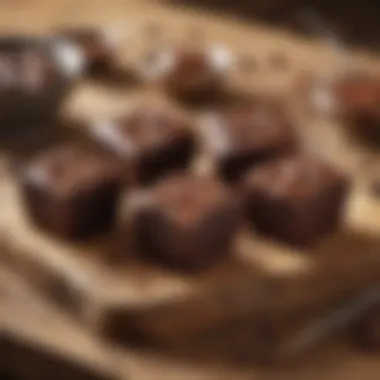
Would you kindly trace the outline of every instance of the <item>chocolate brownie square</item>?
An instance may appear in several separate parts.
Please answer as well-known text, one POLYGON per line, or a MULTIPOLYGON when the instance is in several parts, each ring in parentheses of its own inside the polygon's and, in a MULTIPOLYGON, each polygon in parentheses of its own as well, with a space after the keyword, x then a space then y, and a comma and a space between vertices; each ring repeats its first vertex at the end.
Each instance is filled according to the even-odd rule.
POLYGON ((356 134, 369 140, 380 138, 380 113, 379 109, 380 103, 380 83, 379 79, 370 75, 356 75, 344 79, 338 82, 334 89, 338 107, 343 119, 351 128, 356 134))
POLYGON ((153 54, 147 62, 143 64, 141 69, 143 77, 147 80, 151 80, 158 81, 166 92, 172 96, 180 100, 191 103, 207 101, 209 98, 213 98, 224 90, 224 81, 226 73, 232 64, 233 58, 229 50, 222 46, 214 45, 208 46, 203 46, 189 47, 184 46, 163 50, 153 54))
POLYGON ((275 105, 252 102, 242 102, 206 115, 201 126, 202 139, 206 150, 213 158, 217 166, 217 170, 223 179, 230 181, 234 181, 240 178, 248 168, 291 151, 296 147, 297 139, 291 121, 283 110, 275 105))
POLYGON ((164 179, 154 187, 129 198, 126 203, 133 208, 132 216, 129 220, 129 224, 136 237, 137 244, 145 255, 151 259, 171 267, 188 271, 197 271, 205 269, 230 253, 239 224, 240 216, 240 207, 239 203, 227 188, 216 179, 191 176, 179 175, 164 179))
POLYGON ((70 73, 65 61, 61 60, 63 54, 67 54, 68 50, 61 44, 53 46, 41 39, 21 36, 0 37, 0 135, 5 138, 12 137, 20 139, 24 136, 33 136, 41 132, 46 127, 50 128, 52 123, 58 118, 60 107, 71 87, 72 69, 70 73))
POLYGON ((33 222, 47 231, 61 237, 75 240, 94 236, 99 233, 105 232, 111 228, 115 220, 116 208, 120 193, 123 185, 121 171, 117 162, 107 154, 89 146, 77 144, 66 144, 47 151, 36 157, 21 171, 20 180, 22 190, 21 194, 28 215, 33 222))
POLYGON ((328 164, 316 158, 301 154, 296 154, 263 165, 248 172, 242 182, 242 191, 248 216, 258 231, 280 240, 294 245, 307 246, 316 242, 325 235, 334 231, 339 225, 343 216, 344 204, 348 188, 348 179, 328 164))
POLYGON ((133 182, 141 184, 149 183, 170 172, 188 167, 194 155, 196 146, 195 137, 187 123, 180 118, 170 112, 154 108, 143 107, 134 110, 129 114, 117 120, 104 122, 96 124, 90 133, 93 138, 117 157, 125 164, 126 177, 133 182))

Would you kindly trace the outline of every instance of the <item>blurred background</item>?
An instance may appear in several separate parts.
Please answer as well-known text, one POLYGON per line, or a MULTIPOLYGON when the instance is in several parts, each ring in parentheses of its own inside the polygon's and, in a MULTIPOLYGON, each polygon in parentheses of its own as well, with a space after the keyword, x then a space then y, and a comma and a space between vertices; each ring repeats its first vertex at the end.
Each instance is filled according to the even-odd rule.
MULTIPOLYGON (((380 380, 379 356, 375 350, 369 353, 358 348, 344 332, 346 318, 363 305, 351 296, 358 295, 349 286, 342 291, 350 302, 345 308, 335 310, 335 302, 327 332, 337 332, 328 344, 319 346, 309 357, 277 365, 271 362, 257 363, 262 347, 256 348, 255 339, 275 339, 264 330, 256 332, 253 320, 244 315, 220 325, 214 322, 213 305, 223 304, 215 315, 223 314, 232 305, 241 312, 244 301, 230 292, 229 276, 246 290, 242 272, 251 280, 253 272, 255 280, 257 263, 270 273, 281 276, 305 267, 317 257, 323 259, 317 276, 305 285, 294 282, 282 293, 282 281, 271 284, 270 291, 280 295, 277 300, 279 310, 288 300, 292 307, 294 298, 303 305, 310 301, 308 287, 316 292, 315 304, 325 302, 324 292, 330 285, 338 294, 341 289, 336 283, 335 275, 343 284, 347 273, 354 278, 352 287, 365 282, 365 269, 357 277, 355 271, 362 251, 369 252, 377 259, 379 250, 379 207, 366 196, 358 198, 353 208, 355 231, 344 232, 309 253, 282 247, 262 244, 250 248, 254 253, 236 266, 228 264, 221 271, 196 278, 194 289, 204 291, 216 278, 223 283, 223 292, 216 297, 181 303, 181 318, 177 325, 159 308, 155 311, 156 293, 182 294, 183 289, 193 289, 193 281, 170 274, 166 283, 167 273, 148 269, 141 278, 129 267, 132 304, 142 308, 137 311, 127 309, 128 322, 155 335, 156 342, 146 347, 139 333, 127 333, 127 345, 120 346, 101 338, 90 328, 36 293, 1 265, 0 272, 0 329, 0 369, 9 380, 257 380, 333 380, 337 379, 380 380), (185 341, 176 341, 176 332, 189 325, 190 334, 199 309, 202 318, 211 326, 210 331, 202 331, 189 347, 185 341), (160 334, 169 336, 175 342, 169 347, 161 347, 160 334), (327 259, 336 253, 333 269, 325 278, 327 259), (154 312, 150 315, 144 297, 152 294, 154 312), (344 261, 348 252, 353 253, 353 261, 344 261), (340 260, 346 263, 347 271, 341 270, 340 260), (151 321, 158 322, 159 327, 150 329, 151 321), (259 255, 264 245, 265 258, 259 255), (290 294, 283 302, 281 294, 290 294)), ((336 0, 116 0, 0 0, 0 34, 43 34, 68 26, 113 27, 119 34, 121 46, 117 53, 118 75, 106 78, 87 78, 76 87, 64 108, 64 116, 76 122, 74 129, 82 128, 84 122, 97 120, 124 110, 129 102, 147 95, 146 88, 133 79, 142 56, 173 41, 188 40, 191 33, 198 38, 227 44, 241 57, 253 56, 253 69, 231 78, 232 88, 245 94, 256 88, 268 88, 281 99, 290 99, 295 89, 294 84, 305 74, 317 74, 336 69, 336 53, 325 41, 331 37, 358 54, 351 59, 369 71, 379 72, 380 1, 363 0, 359 3, 336 0), (284 52, 287 65, 268 69, 268 57, 279 57, 284 52)), ((304 130, 313 147, 361 180, 363 166, 379 162, 378 151, 341 137, 341 132, 326 121, 308 115, 310 123, 304 130)), ((40 287, 54 287, 49 298, 63 292, 69 301, 81 302, 67 290, 65 282, 50 282, 31 265, 26 254, 21 268, 32 271, 40 287)), ((19 222, 12 219, 12 202, 4 202, 0 224, 9 231, 19 222), (14 221, 8 225, 8 217, 14 221)), ((313 305, 303 310, 296 308, 296 323, 288 314, 286 322, 298 331, 298 321, 306 320, 315 311, 313 305)), ((306 337, 305 346, 314 347, 314 340, 319 343, 319 327, 324 331, 326 320, 322 318, 306 337)), ((86 317, 94 323, 103 316, 86 304, 86 317)), ((5 199, 14 189, 0 182, 0 198, 5 199)), ((18 235, 15 227, 15 240, 30 239, 28 233, 18 235)), ((78 252, 61 245, 58 254, 78 252)), ((49 258, 48 244, 37 244, 49 258)), ((54 274, 61 269, 52 259, 54 274)), ((115 314, 116 325, 124 315, 115 314)), ((369 260, 362 266, 368 269, 373 261, 369 260)), ((103 301, 103 293, 94 299, 103 301)), ((277 334, 282 335, 281 322, 277 334)), ((7 147, 5 156, 13 150, 7 147)))

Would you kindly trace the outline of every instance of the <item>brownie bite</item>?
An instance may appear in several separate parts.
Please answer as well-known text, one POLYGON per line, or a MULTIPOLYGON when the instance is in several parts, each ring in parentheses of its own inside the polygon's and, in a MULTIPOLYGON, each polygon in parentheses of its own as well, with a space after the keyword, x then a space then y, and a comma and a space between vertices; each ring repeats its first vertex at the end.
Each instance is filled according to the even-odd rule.
POLYGON ((108 72, 113 66, 115 62, 117 43, 116 35, 110 31, 93 28, 83 28, 80 27, 76 28, 71 28, 63 29, 57 32, 57 36, 67 40, 79 47, 83 55, 85 62, 84 72, 88 74, 98 74, 108 72))
POLYGON ((188 48, 184 47, 171 49, 153 54, 145 65, 142 66, 142 73, 146 80, 155 80, 159 82, 167 93, 176 98, 183 101, 192 103, 206 101, 223 91, 224 83, 224 77, 232 62, 232 57, 228 50, 220 46, 213 46, 209 47, 204 47, 188 48))
POLYGON ((319 239, 332 232, 339 226, 343 215, 344 203, 348 188, 348 181, 343 175, 326 163, 316 158, 304 155, 297 154, 265 164, 248 172, 242 182, 242 189, 247 215, 258 231, 266 235, 296 246, 308 246, 316 243, 319 239))
POLYGON ((236 181, 250 167, 291 151, 297 146, 297 139, 290 118, 280 107, 269 105, 247 102, 222 109, 206 116, 201 126, 201 134, 205 149, 215 162, 217 170, 223 179, 230 181, 236 181))
POLYGON ((207 268, 230 253, 239 224, 240 216, 240 207, 234 196, 216 179, 181 175, 177 175, 163 180, 154 187, 127 200, 126 211, 132 207, 133 211, 128 223, 134 233, 138 247, 145 256, 172 268, 188 271, 199 271, 207 268))
POLYGON ((28 132, 33 133, 35 129, 47 126, 57 118, 60 106, 66 97, 68 91, 71 87, 71 77, 66 66, 59 60, 64 45, 51 45, 44 40, 30 37, 0 37, 0 134, 18 137, 28 132))
POLYGON ((186 168, 189 164, 195 151, 195 138, 190 128, 184 120, 171 112, 149 107, 143 107, 134 110, 127 115, 117 120, 99 123, 94 126, 90 132, 94 139, 117 157, 124 164, 126 180, 133 183, 142 184, 150 183, 161 176, 172 171, 186 168))
POLYGON ((356 135, 363 137, 369 140, 374 139, 379 139, 380 135, 380 114, 379 110, 380 100, 380 81, 378 77, 367 73, 357 72, 335 78, 316 79, 309 88, 312 105, 320 112, 329 115, 335 116, 342 120, 356 135))
POLYGON ((28 216, 33 222, 44 230, 64 239, 74 240, 89 238, 99 233, 106 233, 114 223, 117 203, 122 186, 121 170, 117 162, 107 154, 91 147, 77 144, 67 144, 49 150, 32 160, 21 172, 20 178, 22 199, 28 216))
POLYGON ((343 119, 351 128, 355 133, 365 138, 370 140, 374 139, 379 140, 380 136, 380 79, 367 75, 356 75, 345 79, 337 83, 334 89, 338 108, 343 119))

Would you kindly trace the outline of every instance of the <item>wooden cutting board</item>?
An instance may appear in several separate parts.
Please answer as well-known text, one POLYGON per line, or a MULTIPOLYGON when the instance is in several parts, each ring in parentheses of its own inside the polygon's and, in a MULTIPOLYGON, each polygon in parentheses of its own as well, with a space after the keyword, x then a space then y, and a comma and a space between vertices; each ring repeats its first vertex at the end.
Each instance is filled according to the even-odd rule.
POLYGON ((13 276, 1 269, 0 274, 0 321, 1 325, 0 340, 1 357, 0 362, 0 372, 5 372, 19 379, 51 379, 52 377, 62 379, 105 380, 118 378, 111 355, 107 352, 97 340, 79 328, 71 327, 59 313, 50 312, 50 308, 38 300, 26 285, 21 283, 13 276))
POLYGON ((344 378, 351 380, 367 379, 376 380, 379 374, 378 355, 370 355, 358 352, 340 339, 330 342, 312 353, 304 360, 295 362, 290 365, 269 369, 262 369, 241 357, 244 352, 224 351, 225 354, 206 359, 180 352, 171 353, 155 350, 143 350, 135 348, 122 349, 113 347, 90 334, 73 321, 64 316, 61 312, 45 302, 13 274, 0 269, 0 351, 0 373, 22 380, 58 379, 98 380, 174 380, 180 378, 186 380, 268 380, 283 379, 302 380, 306 378, 312 380, 344 378))

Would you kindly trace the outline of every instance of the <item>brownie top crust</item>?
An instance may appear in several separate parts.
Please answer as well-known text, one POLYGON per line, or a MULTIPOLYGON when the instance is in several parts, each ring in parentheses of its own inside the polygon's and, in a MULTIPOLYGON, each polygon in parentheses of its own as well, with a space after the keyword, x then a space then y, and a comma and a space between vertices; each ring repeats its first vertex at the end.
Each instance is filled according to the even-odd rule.
POLYGON ((228 189, 220 182, 216 179, 185 175, 177 175, 165 179, 159 182, 151 193, 151 203, 155 204, 159 209, 164 210, 167 215, 181 224, 190 225, 196 221, 208 216, 210 211, 234 205, 234 199, 228 189))
POLYGON ((303 154, 295 154, 263 165, 248 172, 244 180, 244 188, 257 192, 263 193, 273 198, 306 197, 319 193, 323 189, 345 184, 347 179, 332 166, 325 162, 313 157, 303 154))
POLYGON ((310 92, 312 104, 319 110, 328 114, 337 115, 350 118, 363 114, 380 116, 379 110, 380 100, 380 81, 378 76, 364 72, 358 71, 348 74, 346 73, 337 77, 317 78, 309 79, 304 83, 310 92))
POLYGON ((100 139, 107 145, 116 150, 118 154, 125 156, 134 156, 145 153, 144 152, 162 148, 177 138, 182 136, 190 132, 186 123, 175 115, 156 108, 152 108, 142 107, 121 118, 112 121, 101 123, 95 126, 93 133, 95 137, 100 139))
POLYGON ((348 113, 361 111, 377 113, 380 118, 380 82, 378 78, 374 78, 368 75, 358 74, 343 79, 337 82, 334 88, 335 95, 337 99, 338 103, 342 110, 348 112, 348 113))
POLYGON ((195 87, 216 76, 222 75, 233 65, 233 55, 228 49, 220 45, 203 45, 194 44, 197 46, 183 46, 179 47, 175 46, 161 51, 155 52, 148 56, 151 58, 142 67, 142 73, 147 78, 153 79, 162 77, 171 83, 179 81, 181 86, 190 87, 195 87))
POLYGON ((243 154, 252 151, 259 151, 262 149, 275 149, 292 143, 295 139, 295 135, 289 119, 285 113, 279 108, 274 106, 252 103, 244 103, 216 111, 206 116, 205 121, 202 126, 202 132, 206 145, 215 153, 221 155, 238 151, 243 154))
POLYGON ((195 86, 207 79, 211 75, 214 73, 214 67, 211 60, 210 60, 207 52, 202 50, 196 51, 182 49, 173 52, 173 57, 174 57, 171 69, 167 73, 172 81, 179 81, 183 84, 191 85, 195 86))
POLYGON ((115 183, 121 182, 121 169, 118 163, 106 153, 91 147, 78 144, 68 144, 54 148, 43 153, 28 164, 23 173, 23 178, 31 185, 48 188, 59 194, 70 194, 73 192, 95 187, 100 184, 115 183))
POLYGON ((91 59, 96 59, 103 56, 113 52, 116 47, 116 38, 113 38, 113 34, 110 31, 93 28, 74 27, 70 28, 62 29, 57 32, 57 35, 79 45, 83 50, 86 55, 91 59))

